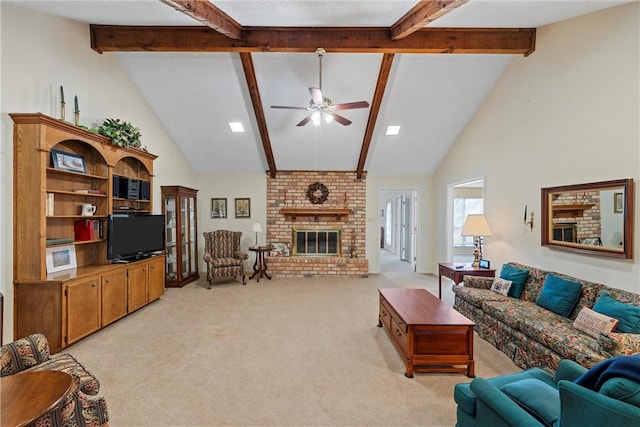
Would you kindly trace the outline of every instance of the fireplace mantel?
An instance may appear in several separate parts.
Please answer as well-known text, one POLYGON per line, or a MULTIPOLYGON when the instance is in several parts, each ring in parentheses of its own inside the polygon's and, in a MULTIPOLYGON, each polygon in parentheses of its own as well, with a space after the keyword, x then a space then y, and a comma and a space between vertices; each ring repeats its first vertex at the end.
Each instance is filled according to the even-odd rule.
POLYGON ((286 219, 293 222, 299 217, 310 217, 317 221, 318 221, 320 217, 329 219, 332 218, 336 221, 342 222, 346 222, 349 214, 352 214, 352 209, 346 208, 341 209, 339 208, 284 208, 279 211, 284 215, 286 219))

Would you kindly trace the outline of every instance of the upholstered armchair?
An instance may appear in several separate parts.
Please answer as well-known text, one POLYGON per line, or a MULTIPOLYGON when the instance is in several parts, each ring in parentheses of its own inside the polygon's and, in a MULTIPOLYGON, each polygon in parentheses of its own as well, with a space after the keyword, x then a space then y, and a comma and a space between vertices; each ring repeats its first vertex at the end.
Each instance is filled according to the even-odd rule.
POLYGON ((458 406, 456 427, 546 427, 576 427, 623 426, 640 425, 640 355, 632 356, 616 356, 599 363, 589 370, 570 360, 562 360, 554 375, 539 368, 533 368, 514 374, 487 379, 479 377, 468 383, 457 384, 454 389, 454 398, 458 406))
POLYGON ((205 249, 203 258, 207 265, 207 279, 209 283, 207 289, 211 289, 211 284, 213 279, 228 277, 242 277, 242 284, 246 285, 244 266, 245 259, 248 259, 248 254, 241 251, 240 243, 242 232, 237 232, 226 230, 215 230, 215 231, 203 233, 205 241, 205 249))
POLYGON ((70 375, 73 380, 72 391, 62 405, 57 409, 44 415, 33 423, 38 426, 63 426, 67 427, 86 426, 108 426, 109 420, 105 398, 98 394, 100 385, 98 380, 79 362, 71 354, 61 353, 50 355, 49 343, 43 334, 34 334, 2 346, 0 356, 1 376, 4 377, 22 372, 46 370, 61 371, 70 375))

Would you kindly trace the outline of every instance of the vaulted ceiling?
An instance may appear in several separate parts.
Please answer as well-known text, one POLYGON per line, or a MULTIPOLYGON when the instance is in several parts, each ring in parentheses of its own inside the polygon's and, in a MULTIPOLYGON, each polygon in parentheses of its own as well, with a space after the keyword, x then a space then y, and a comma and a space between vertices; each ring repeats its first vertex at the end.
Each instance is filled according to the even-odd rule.
POLYGON ((274 177, 279 170, 341 170, 390 175, 425 175, 432 174, 514 57, 535 54, 536 28, 634 0, 450 0, 426 1, 378 0, 369 1, 297 0, 210 1, 202 0, 108 0, 94 1, 32 1, 6 2, 90 24, 92 49, 106 55, 115 55, 196 172, 248 173, 268 171, 274 177), (296 126, 307 115, 308 111, 269 108, 273 105, 309 106, 309 88, 319 86, 319 61, 317 47, 326 51, 322 59, 322 93, 336 104, 354 101, 367 101, 370 107, 339 112, 352 123, 347 127, 335 122, 329 124, 296 126), (243 122, 246 133, 231 133, 227 124, 231 121, 243 122), (398 136, 384 136, 387 125, 401 125, 398 136))

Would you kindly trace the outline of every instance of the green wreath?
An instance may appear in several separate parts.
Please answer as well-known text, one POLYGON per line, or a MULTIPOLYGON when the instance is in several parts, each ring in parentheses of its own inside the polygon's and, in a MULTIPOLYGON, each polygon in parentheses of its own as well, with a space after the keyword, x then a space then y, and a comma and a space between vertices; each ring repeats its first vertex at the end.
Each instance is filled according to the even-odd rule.
POLYGON ((323 184, 319 182, 314 183, 309 185, 308 189, 306 193, 306 197, 310 200, 312 204, 321 204, 327 201, 329 193, 328 188, 323 184))

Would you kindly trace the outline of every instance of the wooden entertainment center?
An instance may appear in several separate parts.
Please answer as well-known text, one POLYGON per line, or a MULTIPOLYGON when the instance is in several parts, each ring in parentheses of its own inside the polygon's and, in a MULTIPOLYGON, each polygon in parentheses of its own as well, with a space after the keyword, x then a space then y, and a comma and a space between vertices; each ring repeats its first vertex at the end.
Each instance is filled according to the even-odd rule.
POLYGON ((131 213, 150 214, 152 209, 153 165, 156 156, 141 150, 114 146, 109 139, 63 121, 39 113, 10 114, 14 124, 13 140, 14 154, 14 225, 13 267, 14 289, 14 335, 16 339, 36 332, 43 333, 48 339, 52 352, 56 352, 164 295, 165 255, 160 255, 124 264, 110 264, 107 258, 107 217, 114 213, 131 213), (47 273, 47 261, 51 265, 51 252, 56 251, 75 255, 76 268, 47 273), (140 188, 137 198, 123 193, 113 185, 120 181, 135 182, 140 188), (90 220, 95 229, 89 237, 77 238, 74 223, 90 220), (71 164, 56 167, 52 155, 60 151, 64 159, 74 160, 71 164), (96 206, 92 216, 81 216, 83 205, 96 206))

